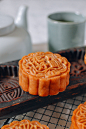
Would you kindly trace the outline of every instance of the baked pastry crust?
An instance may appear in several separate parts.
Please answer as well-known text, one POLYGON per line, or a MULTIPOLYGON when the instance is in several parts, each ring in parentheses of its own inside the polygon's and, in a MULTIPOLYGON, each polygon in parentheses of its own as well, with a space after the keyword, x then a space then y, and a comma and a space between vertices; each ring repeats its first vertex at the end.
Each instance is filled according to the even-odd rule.
POLYGON ((23 120, 21 121, 14 121, 8 125, 4 125, 1 129, 34 129, 32 128, 37 129, 49 129, 49 127, 45 125, 40 124, 38 121, 31 121, 27 120, 23 120))
POLYGON ((84 56, 84 62, 86 65, 86 53, 84 56))
POLYGON ((72 122, 70 128, 71 129, 86 129, 86 101, 84 104, 80 104, 77 109, 76 108, 73 112, 73 115, 71 120, 72 122))
POLYGON ((62 55, 56 54, 51 53, 53 52, 37 52, 35 53, 31 53, 23 57, 19 62, 19 84, 22 88, 24 91, 28 92, 33 95, 45 96, 52 95, 56 95, 60 92, 64 91, 69 83, 69 76, 70 68, 70 64, 66 58, 61 56, 62 55))

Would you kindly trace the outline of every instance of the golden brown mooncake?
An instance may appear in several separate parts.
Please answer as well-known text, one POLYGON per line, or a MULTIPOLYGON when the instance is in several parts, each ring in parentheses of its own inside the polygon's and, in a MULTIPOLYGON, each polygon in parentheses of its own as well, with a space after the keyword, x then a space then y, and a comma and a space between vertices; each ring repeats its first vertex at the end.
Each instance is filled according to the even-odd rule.
POLYGON ((60 54, 54 54, 51 52, 37 52, 35 53, 31 53, 23 57, 19 62, 19 84, 22 88, 24 91, 28 92, 33 95, 45 96, 52 95, 56 95, 60 92, 64 91, 69 83, 69 76, 70 68, 70 64, 66 58, 61 56, 60 54))
POLYGON ((86 53, 84 56, 84 62, 86 65, 86 53))
POLYGON ((23 121, 18 122, 20 121, 14 121, 8 125, 4 125, 1 129, 49 129, 49 127, 45 125, 40 124, 38 121, 33 121, 25 120, 21 120, 23 121))
POLYGON ((73 112, 73 116, 72 116, 70 129, 86 129, 86 101, 84 104, 80 104, 73 112))

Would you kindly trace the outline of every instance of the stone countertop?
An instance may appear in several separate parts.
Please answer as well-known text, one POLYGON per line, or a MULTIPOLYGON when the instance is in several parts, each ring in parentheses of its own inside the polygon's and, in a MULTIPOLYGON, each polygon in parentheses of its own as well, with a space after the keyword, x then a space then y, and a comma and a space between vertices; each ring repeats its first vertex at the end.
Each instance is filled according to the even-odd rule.
POLYGON ((54 12, 63 11, 71 11, 75 12, 77 11, 81 13, 86 16, 86 1, 84 0, 0 0, 0 12, 2 12, 9 15, 13 16, 15 18, 16 15, 19 7, 20 6, 23 4, 28 6, 29 7, 28 12, 27 18, 28 20, 28 30, 30 33, 32 39, 33 49, 35 51, 45 51, 49 50, 47 48, 47 40, 48 42, 47 33, 47 16, 52 13, 54 12))

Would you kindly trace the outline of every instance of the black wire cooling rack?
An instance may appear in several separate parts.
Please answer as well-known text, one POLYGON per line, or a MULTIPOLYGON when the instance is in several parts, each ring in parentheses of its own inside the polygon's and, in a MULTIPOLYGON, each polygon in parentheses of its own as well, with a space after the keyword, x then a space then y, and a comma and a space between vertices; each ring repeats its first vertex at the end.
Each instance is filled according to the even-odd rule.
POLYGON ((14 117, 2 120, 0 120, 0 129, 3 125, 7 124, 11 123, 11 122, 16 120, 19 121, 25 119, 27 119, 31 121, 35 120, 41 122, 39 123, 44 124, 48 126, 49 126, 50 129, 69 129, 71 124, 71 117, 74 110, 80 103, 84 103, 86 100, 86 94, 83 94, 83 95, 72 98, 74 99, 70 99, 60 102, 56 103, 52 105, 51 105, 41 108, 28 112, 24 113, 20 115, 14 116, 14 117))

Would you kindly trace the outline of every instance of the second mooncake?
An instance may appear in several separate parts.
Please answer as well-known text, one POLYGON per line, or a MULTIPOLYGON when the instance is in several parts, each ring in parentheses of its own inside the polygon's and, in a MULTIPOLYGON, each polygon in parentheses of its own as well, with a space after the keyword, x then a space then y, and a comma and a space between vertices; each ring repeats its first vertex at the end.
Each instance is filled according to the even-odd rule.
POLYGON ((84 62, 86 65, 86 53, 84 56, 84 62))
POLYGON ((70 128, 71 129, 86 129, 86 101, 84 104, 80 104, 73 112, 73 115, 71 121, 72 119, 72 122, 70 128))
POLYGON ((22 58, 19 62, 19 84, 22 88, 24 91, 28 92, 33 95, 45 96, 52 95, 56 95, 60 92, 64 91, 69 83, 69 76, 70 68, 70 64, 66 58, 61 56, 62 55, 56 54, 51 53, 53 52, 37 52, 35 53, 31 53, 23 57, 22 58))
POLYGON ((41 124, 37 121, 21 120, 23 121, 14 121, 8 125, 4 125, 1 129, 49 129, 49 127, 45 125, 41 124))

